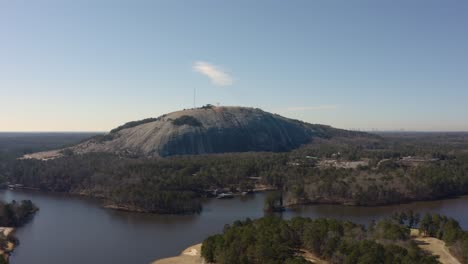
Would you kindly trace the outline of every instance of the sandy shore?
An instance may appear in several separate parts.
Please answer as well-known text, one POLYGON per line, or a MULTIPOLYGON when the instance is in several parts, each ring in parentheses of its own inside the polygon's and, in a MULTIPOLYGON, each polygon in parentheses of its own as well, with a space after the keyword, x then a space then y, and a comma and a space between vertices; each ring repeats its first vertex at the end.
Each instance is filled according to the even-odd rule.
POLYGON ((297 255, 303 256, 306 261, 317 264, 329 264, 329 262, 318 257, 313 253, 307 250, 303 249, 301 249, 299 254, 297 255))
POLYGON ((10 227, 0 227, 0 234, 1 232, 4 237, 8 237, 14 230, 14 228, 10 227))
POLYGON ((20 158, 18 159, 36 159, 45 161, 48 160, 54 159, 60 157, 61 157, 64 155, 60 152, 64 150, 62 149, 58 149, 60 150, 55 150, 39 152, 35 153, 27 154, 20 158))
POLYGON ((434 256, 439 256, 439 261, 443 264, 461 264, 450 252, 446 246, 444 241, 431 237, 425 237, 420 235, 418 229, 412 229, 411 232, 412 239, 417 243, 420 248, 434 256))
POLYGON ((172 257, 154 261, 152 264, 203 264, 205 263, 202 257, 201 256, 201 246, 202 244, 200 243, 187 248, 180 255, 176 257, 172 257))
MULTIPOLYGON (((185 249, 178 257, 172 257, 158 260, 151 264, 205 264, 204 259, 200 257, 201 249, 202 244, 198 244, 185 249)), ((314 254, 306 250, 302 250, 298 255, 302 256, 308 261, 312 263, 321 264, 329 264, 329 262, 319 258, 314 254)))
POLYGON ((0 257, 5 258, 3 259, 8 260, 9 256, 10 253, 14 250, 15 246, 16 245, 11 242, 7 240, 15 229, 10 227, 0 227, 0 235, 1 239, 6 241, 6 245, 5 247, 0 249, 0 257))

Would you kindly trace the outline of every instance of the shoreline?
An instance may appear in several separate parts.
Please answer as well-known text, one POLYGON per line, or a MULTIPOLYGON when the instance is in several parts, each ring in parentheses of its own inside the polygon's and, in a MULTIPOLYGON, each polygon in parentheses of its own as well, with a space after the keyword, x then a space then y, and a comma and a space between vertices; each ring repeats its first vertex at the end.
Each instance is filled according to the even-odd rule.
POLYGON ((410 232, 411 232, 411 238, 421 249, 434 256, 438 256, 438 260, 443 264, 461 264, 461 262, 455 257, 447 246, 445 242, 439 239, 432 237, 424 236, 420 233, 418 229, 412 228, 410 232))
POLYGON ((416 203, 433 202, 449 200, 454 200, 459 199, 464 197, 468 197, 468 192, 467 194, 455 195, 451 195, 443 197, 436 198, 418 199, 403 199, 397 202, 390 202, 386 203, 386 202, 370 204, 357 204, 351 200, 345 201, 337 201, 325 199, 318 199, 306 201, 294 202, 284 202, 284 208, 293 208, 299 206, 304 206, 327 205, 336 205, 352 207, 361 208, 383 207, 390 206, 395 206, 399 205, 416 203))
MULTIPOLYGON (((287 201, 284 201, 284 208, 289 209, 293 209, 302 206, 332 205, 362 208, 382 207, 416 203, 434 202, 459 199, 464 197, 468 197, 468 193, 465 194, 444 196, 445 197, 416 199, 417 198, 409 199, 403 199, 397 202, 386 202, 370 204, 356 204, 354 201, 348 200, 331 199, 319 198, 311 200, 303 200, 299 201, 296 199, 287 201)), ((7 188, 0 188, 0 190, 4 190, 24 192, 35 192, 55 195, 75 197, 79 197, 93 201, 98 202, 101 208, 112 210, 147 214, 160 214, 164 215, 168 214, 179 215, 196 214, 193 212, 162 212, 164 211, 154 212, 140 208, 123 204, 118 204, 111 202, 103 196, 90 194, 85 192, 56 192, 27 187, 17 188, 13 189, 7 188)), ((268 187, 264 188, 257 188, 252 190, 252 193, 246 195, 253 195, 257 193, 264 193, 269 191, 278 190, 275 188, 268 187)), ((215 197, 203 197, 199 199, 215 199, 215 197)), ((238 197, 243 195, 237 194, 233 196, 238 197)))
POLYGON ((0 240, 5 243, 5 247, 0 248, 0 257, 3 257, 7 262, 10 256, 10 255, 14 250, 16 246, 16 242, 15 244, 12 240, 11 241, 12 235, 15 231, 15 228, 11 227, 0 227, 0 240))
POLYGON ((180 255, 179 256, 166 258, 153 261, 151 264, 204 264, 205 262, 203 258, 201 256, 201 249, 202 243, 200 243, 191 246, 182 251, 180 255))

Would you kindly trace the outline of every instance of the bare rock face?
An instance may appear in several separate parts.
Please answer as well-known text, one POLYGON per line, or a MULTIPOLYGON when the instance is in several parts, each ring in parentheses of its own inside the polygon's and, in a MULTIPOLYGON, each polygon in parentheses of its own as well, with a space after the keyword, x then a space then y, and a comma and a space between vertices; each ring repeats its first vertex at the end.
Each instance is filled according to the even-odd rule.
POLYGON ((259 109, 235 107, 208 107, 174 112, 155 119, 150 119, 134 126, 131 123, 127 129, 125 125, 104 136, 81 144, 75 147, 76 152, 102 151, 107 152, 125 152, 140 156, 161 156, 234 152, 259 151, 285 151, 293 149, 309 141, 314 132, 303 123, 265 112, 259 109))
POLYGON ((211 106, 174 112, 155 118, 151 118, 139 121, 130 122, 113 130, 109 134, 96 137, 68 149, 77 154, 92 152, 107 152, 142 157, 203 154, 234 152, 263 151, 278 152, 291 150, 311 141, 315 137, 327 138, 344 131, 321 125, 313 125, 266 112, 256 108, 234 107, 218 107, 211 106))

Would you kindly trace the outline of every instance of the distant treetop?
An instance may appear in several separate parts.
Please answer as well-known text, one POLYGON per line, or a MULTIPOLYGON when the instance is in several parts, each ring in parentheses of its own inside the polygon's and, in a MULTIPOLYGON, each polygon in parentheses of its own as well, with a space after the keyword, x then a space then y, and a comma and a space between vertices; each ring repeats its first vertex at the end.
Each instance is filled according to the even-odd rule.
POLYGON ((192 116, 184 115, 172 121, 173 124, 179 126, 186 125, 198 127, 198 126, 202 126, 202 124, 199 120, 192 116))
POLYGON ((210 109, 214 108, 214 105, 210 104, 207 104, 203 106, 202 105, 201 109, 210 109))
POLYGON ((138 126, 139 125, 156 121, 160 119, 162 117, 157 117, 159 118, 148 118, 141 120, 128 122, 123 125, 120 126, 116 128, 111 130, 110 133, 115 133, 121 130, 138 126))

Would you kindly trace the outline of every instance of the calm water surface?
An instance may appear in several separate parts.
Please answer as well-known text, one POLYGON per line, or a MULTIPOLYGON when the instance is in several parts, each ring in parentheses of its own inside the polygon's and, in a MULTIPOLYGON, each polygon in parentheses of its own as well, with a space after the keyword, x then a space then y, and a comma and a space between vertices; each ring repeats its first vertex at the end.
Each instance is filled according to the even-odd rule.
MULTIPOLYGON (((203 212, 198 215, 156 215, 122 212, 101 208, 97 202, 86 199, 61 195, 30 192, 2 190, 0 194, 0 199, 5 201, 30 199, 39 206, 40 210, 31 222, 16 231, 20 243, 11 258, 11 264, 95 264, 111 263, 116 264, 147 264, 156 259, 177 255, 188 246, 200 242, 207 236, 221 231, 224 225, 245 217, 256 218, 263 216, 262 210, 264 194, 259 194, 227 200, 210 199, 205 203, 203 212)), ((295 216, 322 217, 345 219, 364 224, 372 220, 387 216, 393 212, 411 209, 420 212, 436 212, 453 217, 459 221, 464 228, 468 230, 468 196, 455 199, 415 203, 393 206, 372 207, 366 208, 329 205, 303 206, 294 211, 287 211, 282 214, 287 219, 295 216)))

